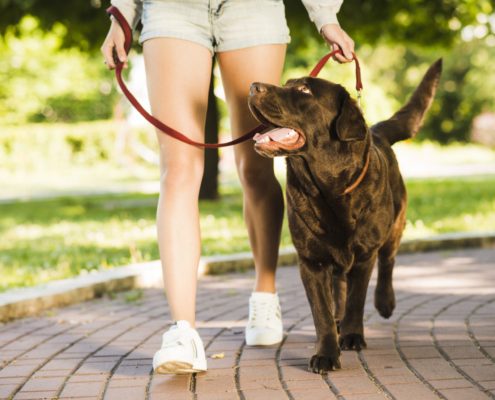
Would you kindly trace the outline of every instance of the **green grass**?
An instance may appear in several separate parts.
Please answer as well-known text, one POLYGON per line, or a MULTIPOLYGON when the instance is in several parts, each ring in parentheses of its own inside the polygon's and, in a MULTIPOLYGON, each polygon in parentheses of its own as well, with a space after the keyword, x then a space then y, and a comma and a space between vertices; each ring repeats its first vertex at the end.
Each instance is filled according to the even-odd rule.
MULTIPOLYGON (((83 197, 67 197, 54 199, 6 204, 0 205, 0 291, 19 286, 27 286, 130 263, 155 259, 159 258, 156 240, 155 218, 157 195, 135 194, 83 197)), ((407 182, 410 204, 408 214, 408 223, 405 236, 409 238, 426 236, 446 232, 492 230, 495 225, 495 176, 486 177, 413 180, 407 182)), ((249 250, 248 236, 242 219, 242 200, 240 188, 236 186, 224 186, 221 201, 201 201, 202 255, 230 253, 249 250)), ((291 244, 286 222, 283 230, 282 247, 291 244)))
POLYGON ((399 160, 406 159, 412 159, 416 161, 421 160, 430 164, 453 165, 480 165, 478 164, 492 165, 495 161, 495 149, 472 143, 464 143, 454 142, 447 145, 442 145, 436 142, 428 141, 410 141, 397 142, 393 147, 395 154, 399 160))
POLYGON ((418 180, 410 180, 406 182, 409 196, 408 219, 405 236, 409 238, 421 237, 443 233, 454 232, 493 231, 495 227, 495 176, 486 176, 484 177, 458 178, 418 180))

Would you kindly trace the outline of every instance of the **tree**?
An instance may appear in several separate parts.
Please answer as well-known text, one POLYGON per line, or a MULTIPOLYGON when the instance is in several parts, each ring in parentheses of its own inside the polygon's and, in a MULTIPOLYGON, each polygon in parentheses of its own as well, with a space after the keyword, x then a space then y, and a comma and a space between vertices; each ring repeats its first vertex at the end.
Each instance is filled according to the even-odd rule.
MULTIPOLYGON (((218 149, 205 149, 204 173, 200 188, 200 192, 199 197, 202 199, 214 199, 218 198, 218 177, 219 169, 218 165, 219 161, 219 153, 218 149)), ((213 72, 214 64, 213 62, 210 83, 206 119, 205 140, 209 143, 214 143, 218 142, 219 132, 219 112, 216 98, 213 91, 215 78, 213 72)))

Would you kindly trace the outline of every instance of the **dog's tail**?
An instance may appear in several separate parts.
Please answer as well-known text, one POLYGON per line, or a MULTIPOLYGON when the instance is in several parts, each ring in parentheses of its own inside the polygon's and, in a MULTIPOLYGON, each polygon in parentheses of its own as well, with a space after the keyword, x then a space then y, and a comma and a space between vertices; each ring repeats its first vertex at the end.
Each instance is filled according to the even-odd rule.
POLYGON ((412 95, 406 105, 397 112, 389 119, 378 123, 372 126, 371 129, 378 136, 386 138, 391 145, 399 141, 414 137, 421 126, 426 112, 430 107, 438 85, 442 69, 442 58, 433 63, 429 68, 421 82, 412 95))

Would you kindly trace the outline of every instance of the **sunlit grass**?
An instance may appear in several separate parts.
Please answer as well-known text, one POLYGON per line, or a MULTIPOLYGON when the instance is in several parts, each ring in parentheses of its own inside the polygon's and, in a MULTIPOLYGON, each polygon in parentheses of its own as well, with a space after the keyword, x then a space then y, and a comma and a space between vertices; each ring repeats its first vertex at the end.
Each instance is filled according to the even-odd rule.
MULTIPOLYGON (((157 195, 135 194, 76 197, 71 197, 1 205, 0 222, 0 290, 18 286, 28 286, 48 281, 87 273, 93 270, 101 269, 159 258, 156 236, 155 220, 157 195)), ((410 203, 405 238, 414 238, 449 232, 494 230, 495 224, 495 176, 477 178, 412 180, 407 182, 410 203)), ((221 201, 201 201, 202 255, 225 254, 249 250, 249 242, 242 216, 242 196, 239 186, 224 186, 221 201)), ((285 222, 282 237, 282 246, 288 246, 292 242, 285 222)))
POLYGON ((441 233, 471 231, 495 231, 495 177, 491 176, 481 177, 416 180, 409 180, 407 184, 409 196, 408 221, 405 234, 408 238, 419 237, 441 233))
POLYGON ((487 147, 471 143, 458 143, 454 142, 448 145, 441 145, 435 142, 427 141, 418 142, 416 141, 398 142, 393 147, 394 151, 399 159, 408 159, 421 160, 425 163, 430 163, 448 165, 479 164, 495 163, 495 150, 487 147))

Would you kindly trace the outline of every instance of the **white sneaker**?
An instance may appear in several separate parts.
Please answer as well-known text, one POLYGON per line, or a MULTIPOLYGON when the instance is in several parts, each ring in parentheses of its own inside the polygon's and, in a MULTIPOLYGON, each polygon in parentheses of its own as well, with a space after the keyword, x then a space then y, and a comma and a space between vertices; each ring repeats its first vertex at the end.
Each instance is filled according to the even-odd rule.
POLYGON ((261 292, 253 292, 249 300, 249 320, 245 332, 246 345, 270 345, 280 343, 283 337, 283 328, 281 316, 281 310, 277 293, 261 292))
POLYGON ((162 335, 162 344, 161 349, 156 352, 153 358, 153 368, 155 372, 165 374, 181 374, 199 372, 207 370, 207 366, 204 348, 202 341, 197 331, 191 327, 188 321, 184 320, 179 320, 168 330, 162 335))

